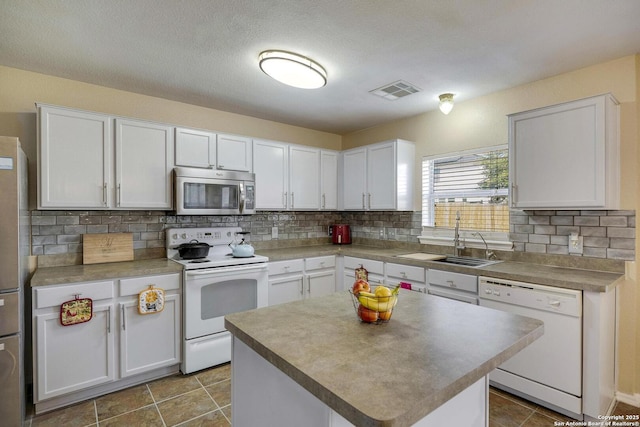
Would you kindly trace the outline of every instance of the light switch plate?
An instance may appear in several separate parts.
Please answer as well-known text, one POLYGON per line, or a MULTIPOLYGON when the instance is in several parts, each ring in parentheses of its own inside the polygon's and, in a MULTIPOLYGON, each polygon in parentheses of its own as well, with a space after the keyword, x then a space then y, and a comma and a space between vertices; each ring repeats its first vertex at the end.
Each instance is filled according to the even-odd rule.
POLYGON ((568 251, 571 255, 571 253, 576 254, 583 254, 583 236, 580 236, 575 233, 573 233, 568 236, 568 251))

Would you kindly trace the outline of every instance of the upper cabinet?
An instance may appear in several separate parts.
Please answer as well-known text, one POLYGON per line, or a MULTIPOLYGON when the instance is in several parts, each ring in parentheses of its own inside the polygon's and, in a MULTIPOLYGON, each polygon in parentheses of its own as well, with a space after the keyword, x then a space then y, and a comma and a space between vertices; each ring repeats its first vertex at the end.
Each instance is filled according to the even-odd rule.
POLYGON ((332 180, 337 180, 337 176, 323 178, 322 172, 337 171, 337 153, 310 147, 263 140, 254 140, 254 172, 256 176, 256 209, 263 210, 304 210, 335 209, 327 205, 327 199, 330 205, 336 200, 337 185, 332 184, 332 180), (323 162, 323 153, 327 154, 323 162))
POLYGON ((211 132, 181 128, 176 128, 175 139, 175 166, 205 168, 215 168, 216 164, 216 134, 211 132))
POLYGON ((111 118, 105 115, 63 109, 46 106, 39 106, 38 111, 38 167, 38 208, 43 209, 67 208, 72 209, 102 209, 110 207, 109 192, 111 188, 113 160, 112 152, 113 146, 113 124, 111 118))
POLYGON ((217 169, 252 172, 252 138, 233 135, 218 134, 217 139, 217 169))
POLYGON ((38 209, 156 209, 167 210, 172 208, 171 172, 173 165, 173 128, 165 125, 125 119, 115 119, 109 116, 44 105, 38 107, 39 120, 38 183, 38 209))
POLYGON ((612 95, 607 94, 515 114, 509 116, 509 175, 511 187, 511 207, 521 209, 618 209, 620 196, 619 141, 619 104, 612 95))
POLYGON ((183 128, 176 128, 175 137, 175 157, 177 166, 231 170, 252 172, 252 139, 247 137, 221 134, 206 131, 183 128))
POLYGON ((116 132, 115 143, 116 198, 115 203, 115 208, 140 209, 161 209, 166 210, 172 208, 172 182, 174 134, 174 128, 169 126, 147 122, 124 119, 115 119, 116 132))
POLYGON ((329 150, 320 150, 320 181, 321 209, 326 210, 336 210, 338 207, 338 162, 339 154, 337 151, 329 150))
POLYGON ((415 148, 413 143, 402 140, 393 140, 344 151, 342 153, 342 207, 346 210, 413 210, 413 184, 414 178, 415 148))

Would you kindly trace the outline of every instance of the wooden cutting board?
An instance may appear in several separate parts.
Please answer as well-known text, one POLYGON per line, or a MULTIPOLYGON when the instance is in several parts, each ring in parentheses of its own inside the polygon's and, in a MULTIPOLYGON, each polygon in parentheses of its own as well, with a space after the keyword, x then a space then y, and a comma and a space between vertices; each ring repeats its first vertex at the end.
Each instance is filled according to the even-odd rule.
POLYGON ((125 261, 130 261, 134 259, 133 252, 133 244, 132 233, 107 233, 103 234, 83 234, 83 264, 88 264, 103 263, 125 261))

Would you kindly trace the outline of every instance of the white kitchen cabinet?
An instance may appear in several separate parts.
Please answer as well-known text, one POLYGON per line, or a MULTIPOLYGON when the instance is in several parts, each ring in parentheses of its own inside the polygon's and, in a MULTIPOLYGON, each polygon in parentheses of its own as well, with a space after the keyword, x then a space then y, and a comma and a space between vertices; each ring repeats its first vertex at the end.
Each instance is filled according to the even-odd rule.
POLYGON ((33 303, 32 312, 33 334, 34 402, 38 413, 137 384, 177 371, 181 358, 180 352, 181 334, 181 276, 176 274, 121 279, 34 287, 32 291, 33 303), (64 327, 60 322, 60 305, 66 301, 72 300, 76 297, 93 299, 93 317, 88 322, 64 327), (148 289, 150 284, 165 290, 165 308, 161 313, 138 314, 138 292, 148 289))
POLYGON ((393 140, 344 151, 342 153, 342 205, 344 210, 413 210, 413 182, 415 158, 415 147, 413 143, 402 140, 393 140))
POLYGON ((254 172, 256 176, 256 210, 318 210, 321 204, 320 187, 321 174, 320 169, 320 150, 315 148, 263 140, 254 140, 254 172))
POLYGON ((122 378, 161 367, 175 365, 180 363, 181 323, 181 310, 180 277, 176 274, 126 279, 120 281, 119 319, 120 353, 120 374, 122 378), (159 313, 142 314, 138 313, 138 294, 142 291, 148 289, 149 285, 165 290, 165 308, 159 313))
POLYGON ((269 262, 269 286, 268 301, 269 305, 274 305, 303 299, 304 295, 304 259, 294 259, 282 261, 269 262))
POLYGON ((329 150, 321 150, 320 155, 320 189, 321 199, 320 208, 323 210, 334 210, 338 209, 338 160, 339 154, 337 151, 329 150))
POLYGON ((43 209, 65 208, 70 209, 102 209, 109 206, 108 192, 112 185, 113 163, 112 153, 113 143, 113 125, 110 116, 95 113, 83 112, 43 105, 38 105, 38 175, 37 184, 38 208, 43 209))
POLYGON ((452 272, 439 270, 429 269, 427 273, 428 283, 428 292, 429 294, 456 300, 476 305, 478 305, 478 277, 474 275, 463 274, 452 272))
POLYGON ((113 303, 114 285, 112 281, 33 288, 33 299, 34 377, 34 401, 37 402, 109 382, 115 380, 115 346, 114 307, 113 303), (64 327, 60 322, 60 305, 67 301, 73 300, 76 296, 93 299, 93 317, 89 322, 64 327))
POLYGON ((425 269, 421 267, 391 263, 385 263, 385 272, 386 282, 388 285, 395 286, 402 282, 407 283, 411 285, 411 290, 426 293, 427 291, 425 269))
POLYGON ((374 288, 379 284, 385 283, 384 270, 384 263, 380 261, 354 257, 345 256, 343 262, 343 285, 345 290, 351 289, 352 286, 355 281, 355 268, 364 267, 368 273, 368 281, 372 288, 374 288))
POLYGON ((172 208, 172 180, 174 127, 147 122, 117 118, 99 114, 45 105, 38 105, 39 141, 38 172, 38 209, 149 209, 168 210, 172 208))
POLYGON ((619 209, 620 170, 619 165, 619 104, 611 94, 605 94, 562 104, 509 115, 509 173, 511 193, 511 206, 520 209, 619 209))
POLYGON ((182 128, 176 128, 175 133, 175 166, 205 168, 215 168, 216 164, 216 134, 211 132, 182 128))
POLYGON ((315 148, 292 145, 289 145, 289 209, 296 210, 316 210, 320 208, 320 150, 315 148))
POLYGON ((252 153, 253 148, 252 139, 248 137, 224 134, 217 134, 217 169, 232 170, 239 171, 252 172, 253 168, 252 162, 253 158, 252 153))
POLYGON ((282 210, 287 209, 288 173, 288 146, 282 143, 264 140, 254 140, 253 152, 254 158, 254 170, 256 182, 256 209, 261 210, 282 210))
POLYGON ((172 179, 174 135, 173 127, 147 122, 125 119, 115 119, 116 132, 115 145, 116 194, 115 207, 131 209, 172 209, 172 179))
POLYGON ((336 259, 334 255, 272 262, 269 263, 269 305, 274 305, 303 299, 327 295, 336 292, 336 259))

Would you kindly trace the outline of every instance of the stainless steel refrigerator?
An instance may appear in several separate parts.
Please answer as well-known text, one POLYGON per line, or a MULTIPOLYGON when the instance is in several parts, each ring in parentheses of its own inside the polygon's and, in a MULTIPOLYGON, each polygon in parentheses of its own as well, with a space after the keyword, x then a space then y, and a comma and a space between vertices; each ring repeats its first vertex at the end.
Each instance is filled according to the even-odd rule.
POLYGON ((0 137, 0 424, 4 426, 21 426, 24 419, 25 407, 24 364, 24 312, 25 290, 28 273, 29 239, 29 217, 27 199, 28 195, 27 184, 27 160, 17 137, 0 137))

